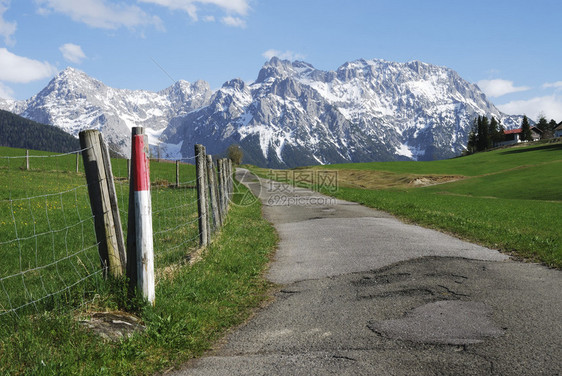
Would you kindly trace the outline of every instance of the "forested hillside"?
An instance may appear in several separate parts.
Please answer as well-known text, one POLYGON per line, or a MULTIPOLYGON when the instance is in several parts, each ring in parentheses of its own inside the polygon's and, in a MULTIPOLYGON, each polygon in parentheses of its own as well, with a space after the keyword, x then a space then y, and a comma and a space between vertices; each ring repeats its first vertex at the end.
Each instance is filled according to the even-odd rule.
POLYGON ((49 125, 41 124, 24 118, 7 111, 0 110, 0 146, 47 151, 63 153, 79 149, 79 140, 56 127, 49 125))

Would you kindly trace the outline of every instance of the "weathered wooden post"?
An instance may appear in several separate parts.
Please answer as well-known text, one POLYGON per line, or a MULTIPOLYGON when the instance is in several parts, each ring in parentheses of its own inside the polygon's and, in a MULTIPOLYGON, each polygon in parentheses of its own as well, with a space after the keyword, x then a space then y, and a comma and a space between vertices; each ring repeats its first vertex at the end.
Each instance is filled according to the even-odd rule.
POLYGON ((133 220, 135 224, 136 250, 137 262, 137 286, 142 293, 142 296, 153 305, 155 301, 155 286, 154 263, 153 239, 152 216, 149 170, 149 148, 148 143, 145 143, 144 135, 135 135, 133 138, 133 147, 134 162, 132 170, 134 185, 134 201, 135 211, 133 220))
MULTIPOLYGON (((116 233, 116 227, 121 226, 121 223, 115 223, 116 219, 120 217, 113 215, 111 194, 109 185, 113 185, 113 180, 106 169, 106 164, 104 161, 104 153, 100 144, 103 141, 98 130, 86 130, 79 133, 83 159, 92 211, 95 222, 96 237, 99 244, 99 253, 103 268, 108 268, 110 274, 117 277, 123 275, 124 245, 119 243, 119 239, 116 233)), ((114 187, 111 191, 115 192, 114 187)))
POLYGON ((111 214, 113 217, 113 221, 115 225, 114 230, 118 247, 118 252, 123 273, 125 272, 127 260, 126 259, 126 252, 125 243, 121 219, 118 204, 117 195, 114 182, 110 155, 109 150, 105 142, 101 133, 99 133, 100 143, 104 168, 107 179, 107 185, 111 209, 111 214))
POLYGON ((80 153, 77 152, 76 155, 76 173, 79 173, 79 163, 80 157, 79 159, 80 153))
MULTIPOLYGON (((127 179, 131 180, 130 179, 131 175, 130 173, 131 163, 131 159, 129 159, 131 158, 127 159, 127 179)), ((133 130, 133 134, 134 136, 134 132, 133 130)))
POLYGON ((208 218, 206 196, 206 182, 207 182, 205 165, 206 161, 205 151, 205 147, 197 143, 195 146, 196 170, 196 181, 198 201, 199 227, 200 245, 203 247, 208 244, 208 235, 207 231, 208 227, 208 218))
POLYGON ((179 165, 180 161, 178 160, 176 160, 176 187, 179 188, 180 182, 180 169, 179 165))
POLYGON ((219 198, 218 202, 219 206, 219 214, 221 221, 221 225, 223 225, 226 219, 225 204, 224 170, 224 166, 223 159, 217 159, 218 185, 218 194, 219 198))
POLYGON ((26 150, 26 170, 29 171, 30 169, 29 153, 29 150, 26 150))
POLYGON ((233 198, 232 197, 233 189, 233 163, 231 159, 227 159, 228 165, 228 181, 229 195, 229 199, 233 198))
POLYGON ((213 218, 213 230, 217 231, 220 226, 220 219, 219 214, 217 194, 216 185, 215 172, 213 160, 211 155, 207 155, 207 170, 210 200, 210 207, 212 212, 213 218))

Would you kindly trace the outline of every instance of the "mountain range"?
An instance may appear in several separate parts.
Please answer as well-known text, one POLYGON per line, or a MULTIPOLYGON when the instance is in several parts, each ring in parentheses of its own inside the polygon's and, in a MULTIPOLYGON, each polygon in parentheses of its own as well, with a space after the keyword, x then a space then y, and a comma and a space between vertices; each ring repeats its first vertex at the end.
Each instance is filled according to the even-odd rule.
POLYGON ((154 153, 159 153, 163 158, 178 159, 192 156, 194 143, 204 144, 209 154, 222 154, 230 144, 239 144, 244 152, 244 162, 273 168, 332 163, 403 160, 434 160, 458 156, 465 148, 474 118, 479 115, 494 116, 508 129, 519 127, 522 117, 503 114, 489 101, 477 86, 464 80, 454 70, 417 61, 398 63, 375 59, 347 62, 334 71, 318 70, 306 62, 272 59, 263 66, 254 82, 248 83, 235 78, 213 92, 205 81, 190 83, 182 80, 159 92, 114 89, 76 69, 69 68, 59 73, 40 93, 25 101, 0 100, 0 108, 39 122, 56 125, 74 136, 84 129, 99 129, 113 149, 127 155, 130 149, 130 131, 133 126, 145 126, 154 153))

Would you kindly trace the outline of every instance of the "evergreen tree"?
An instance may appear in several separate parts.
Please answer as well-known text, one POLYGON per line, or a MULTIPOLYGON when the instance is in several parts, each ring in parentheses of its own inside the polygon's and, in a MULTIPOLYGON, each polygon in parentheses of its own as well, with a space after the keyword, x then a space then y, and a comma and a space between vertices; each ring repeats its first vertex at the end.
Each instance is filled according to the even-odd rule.
POLYGON ((549 126, 547 121, 545 117, 543 116, 541 116, 538 121, 537 125, 536 125, 538 129, 539 129, 543 132, 547 131, 549 126))
POLYGON ((64 153, 81 149, 80 148, 79 140, 71 135, 54 126, 37 123, 4 110, 0 110, 0 146, 47 151, 64 153))
POLYGON ((483 151, 491 147, 491 138, 489 132, 489 125, 488 118, 485 116, 478 118, 478 125, 477 148, 478 151, 483 151))
POLYGON ((471 130, 468 137, 467 152, 468 154, 472 154, 476 152, 477 150, 477 138, 478 126, 477 119, 476 117, 473 121, 472 129, 471 130))
POLYGON ((528 119, 525 114, 522 121, 521 129, 522 127, 521 141, 531 141, 532 139, 530 127, 530 125, 528 121, 528 119))
POLYGON ((491 141, 492 146, 496 146, 497 144, 503 140, 503 127, 499 124, 495 118, 496 117, 492 117, 490 122, 489 129, 489 133, 491 141))

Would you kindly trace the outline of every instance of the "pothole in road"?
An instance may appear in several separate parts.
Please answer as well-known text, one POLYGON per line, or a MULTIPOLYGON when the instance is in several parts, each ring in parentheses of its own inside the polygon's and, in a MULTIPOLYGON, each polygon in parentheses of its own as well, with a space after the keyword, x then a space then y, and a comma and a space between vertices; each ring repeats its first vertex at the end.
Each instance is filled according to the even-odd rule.
POLYGON ((367 325, 370 330, 385 337, 416 342, 456 345, 462 345, 482 342, 486 339, 501 336, 505 331, 495 326, 491 319, 492 309, 482 302, 448 300, 429 303, 416 308, 409 312, 404 318, 372 322, 367 325))

